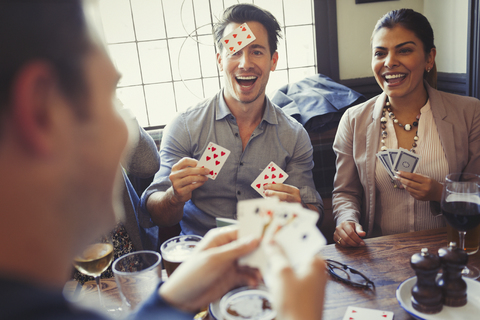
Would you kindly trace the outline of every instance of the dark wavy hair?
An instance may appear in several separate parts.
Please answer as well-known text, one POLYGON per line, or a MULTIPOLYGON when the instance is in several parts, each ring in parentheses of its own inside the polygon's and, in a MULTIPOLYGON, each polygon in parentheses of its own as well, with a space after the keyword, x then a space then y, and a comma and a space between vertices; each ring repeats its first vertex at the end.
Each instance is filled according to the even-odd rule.
POLYGON ((60 88, 65 95, 71 102, 80 116, 86 115, 85 105, 79 101, 84 101, 86 94, 86 85, 83 72, 85 54, 91 47, 91 43, 81 0, 0 0, 0 117, 6 113, 9 104, 12 84, 19 70, 28 63, 34 61, 45 61, 50 64, 56 74, 60 88))
MULTIPOLYGON (((434 32, 427 18, 423 15, 411 9, 401 9, 397 10, 393 10, 385 14, 382 18, 377 21, 372 35, 372 39, 377 32, 382 28, 387 28, 391 29, 398 25, 402 26, 404 28, 413 32, 423 43, 425 53, 428 55, 435 46, 434 43, 434 32)), ((433 88, 437 88, 437 75, 436 64, 434 64, 432 70, 429 72, 424 71, 424 78, 433 88)))
POLYGON ((227 25, 231 23, 237 23, 241 24, 248 21, 255 21, 260 23, 267 29, 269 46, 272 56, 277 50, 278 38, 281 38, 281 28, 277 20, 270 12, 252 4, 238 4, 228 7, 224 12, 222 18, 214 27, 214 35, 217 46, 220 52, 224 49, 221 40, 224 35, 224 31, 227 25))

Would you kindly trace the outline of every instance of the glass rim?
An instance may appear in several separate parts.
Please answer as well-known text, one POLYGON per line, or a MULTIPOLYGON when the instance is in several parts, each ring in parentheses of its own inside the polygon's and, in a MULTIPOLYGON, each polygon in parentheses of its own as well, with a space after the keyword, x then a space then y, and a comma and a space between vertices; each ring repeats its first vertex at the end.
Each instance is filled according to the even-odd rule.
POLYGON ((155 268, 160 264, 162 260, 162 256, 158 252, 150 250, 140 250, 142 251, 137 251, 133 252, 123 255, 115 260, 112 265, 112 270, 114 274, 125 275, 131 275, 136 273, 140 273, 144 272, 149 271, 155 268), (116 270, 116 266, 119 261, 130 256, 137 255, 139 254, 152 254, 156 256, 157 257, 157 261, 152 265, 142 270, 133 272, 128 272, 116 270))
POLYGON ((445 181, 450 183, 461 182, 473 182, 480 183, 480 175, 478 174, 466 172, 453 172, 455 173, 450 173, 445 176, 445 181), (454 176, 458 177, 463 176, 469 176, 476 179, 472 179, 475 181, 460 181, 453 179, 454 176))
POLYGON ((198 239, 198 241, 193 241, 196 242, 200 242, 203 238, 203 237, 196 235, 179 235, 166 240, 162 243, 160 247, 160 251, 162 251, 163 247, 168 243, 172 241, 177 239, 190 237, 198 239))

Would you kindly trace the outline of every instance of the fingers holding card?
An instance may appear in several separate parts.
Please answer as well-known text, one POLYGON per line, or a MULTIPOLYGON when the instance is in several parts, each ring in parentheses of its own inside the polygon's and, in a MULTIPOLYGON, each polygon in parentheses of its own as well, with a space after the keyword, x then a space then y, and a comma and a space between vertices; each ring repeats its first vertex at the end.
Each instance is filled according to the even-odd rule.
POLYGON ((196 167, 202 167, 206 168, 210 170, 210 173, 206 176, 214 181, 218 174, 224 165, 227 159, 230 154, 229 150, 214 143, 210 142, 207 147, 207 148, 202 155, 196 167))
POLYGON ((265 193, 264 186, 269 183, 274 184, 279 184, 284 182, 288 178, 288 174, 285 171, 272 161, 267 166, 261 173, 254 181, 251 185, 262 197, 266 197, 265 193))

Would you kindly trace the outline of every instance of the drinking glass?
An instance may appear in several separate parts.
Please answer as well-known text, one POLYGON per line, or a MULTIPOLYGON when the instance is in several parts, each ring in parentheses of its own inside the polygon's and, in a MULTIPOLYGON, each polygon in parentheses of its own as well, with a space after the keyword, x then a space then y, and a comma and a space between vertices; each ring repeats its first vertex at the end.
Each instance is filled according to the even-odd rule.
POLYGON ((183 261, 189 257, 195 248, 198 242, 202 240, 202 237, 194 235, 183 235, 174 237, 164 242, 161 246, 161 252, 163 260, 163 264, 166 270, 168 276, 170 276, 174 271, 183 261))
POLYGON ((110 265, 114 256, 113 249, 113 245, 110 237, 105 237, 101 242, 95 243, 87 247, 81 254, 74 258, 73 264, 78 271, 86 275, 94 277, 97 287, 100 302, 101 306, 105 306, 101 292, 101 275, 110 265))
MULTIPOLYGON (((442 213, 449 224, 459 231, 459 242, 458 247, 465 251, 465 237, 466 231, 477 227, 480 223, 480 176, 472 173, 454 173, 446 176, 442 195, 441 206, 442 213)), ((462 275, 469 278, 475 279, 479 277, 480 273, 478 269, 472 266, 468 266, 462 271, 462 275)))
POLYGON ((121 295, 123 304, 132 310, 136 309, 137 306, 148 298, 157 288, 161 280, 161 274, 162 270, 161 263, 162 259, 159 253, 154 251, 145 250, 130 253, 118 258, 113 264, 112 268, 115 278, 118 287, 121 295))

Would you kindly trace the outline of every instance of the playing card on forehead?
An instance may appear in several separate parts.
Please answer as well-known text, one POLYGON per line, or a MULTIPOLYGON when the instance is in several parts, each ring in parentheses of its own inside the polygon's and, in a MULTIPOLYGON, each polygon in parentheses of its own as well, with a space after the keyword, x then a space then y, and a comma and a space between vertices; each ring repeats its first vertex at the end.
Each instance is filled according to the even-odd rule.
POLYGON ((419 162, 421 158, 420 156, 404 149, 400 149, 395 162, 392 169, 393 172, 402 171, 406 172, 415 173, 416 170, 419 162))
POLYGON ((207 147, 200 159, 196 167, 202 167, 206 168, 210 170, 210 173, 206 176, 214 181, 218 174, 225 163, 230 153, 228 149, 222 147, 212 142, 210 142, 207 147))
POLYGON ((233 54, 239 51, 252 42, 256 39, 255 35, 252 32, 246 22, 242 24, 231 32, 231 33, 227 35, 221 40, 225 49, 229 55, 233 54))
POLYGON ((264 187, 264 185, 268 183, 275 184, 279 184, 284 182, 288 178, 288 174, 286 172, 273 162, 270 162, 267 166, 262 172, 254 181, 250 186, 255 189, 262 197, 266 197, 264 187))

